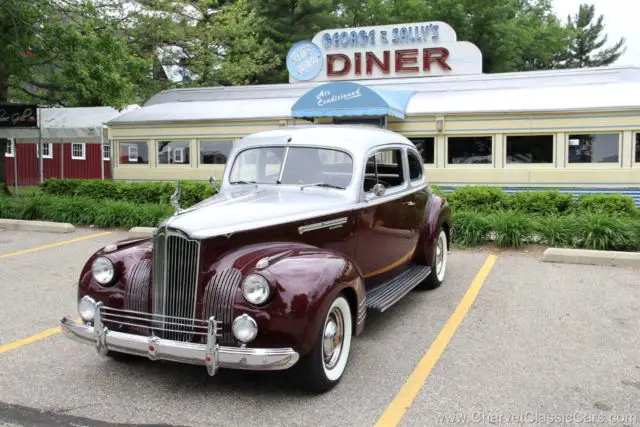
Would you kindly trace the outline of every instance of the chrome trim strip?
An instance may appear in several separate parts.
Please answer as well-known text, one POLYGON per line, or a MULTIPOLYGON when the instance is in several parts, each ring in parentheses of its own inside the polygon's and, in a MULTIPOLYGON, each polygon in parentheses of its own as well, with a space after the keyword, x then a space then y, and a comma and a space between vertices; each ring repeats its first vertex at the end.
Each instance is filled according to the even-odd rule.
MULTIPOLYGON (((107 350, 147 357, 152 360, 164 360, 206 366, 209 374, 214 376, 219 367, 232 369, 255 370, 283 370, 291 367, 299 360, 299 354, 291 348, 248 348, 220 346, 216 341, 215 331, 217 322, 212 316, 208 321, 207 344, 198 344, 164 339, 153 336, 144 336, 111 331, 96 322, 97 329, 93 326, 76 324, 73 320, 66 318, 61 319, 60 325, 66 336, 80 342, 96 346, 103 355, 107 350)), ((96 321, 100 318, 100 308, 96 313, 96 321)))
POLYGON ((299 234, 303 234, 306 232, 313 231, 326 228, 338 228, 347 223, 348 219, 347 217, 343 217, 335 219, 312 224, 298 227, 299 234))

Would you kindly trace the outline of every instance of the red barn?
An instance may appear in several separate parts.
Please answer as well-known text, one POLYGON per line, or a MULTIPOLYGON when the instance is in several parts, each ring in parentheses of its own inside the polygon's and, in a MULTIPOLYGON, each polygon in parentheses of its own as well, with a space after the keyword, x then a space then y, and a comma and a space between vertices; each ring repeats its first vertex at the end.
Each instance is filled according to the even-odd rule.
MULTIPOLYGON (((111 107, 82 107, 80 108, 43 108, 39 110, 40 129, 0 129, 0 137, 10 139, 6 153, 6 169, 8 185, 15 185, 17 179, 18 186, 35 186, 43 179, 54 178, 95 179, 111 179, 111 142, 107 137, 107 129, 103 124, 123 113, 111 107), (40 142, 42 149, 42 160, 40 157, 38 147, 40 142)), ((138 107, 138 105, 127 107, 127 112, 138 107)))

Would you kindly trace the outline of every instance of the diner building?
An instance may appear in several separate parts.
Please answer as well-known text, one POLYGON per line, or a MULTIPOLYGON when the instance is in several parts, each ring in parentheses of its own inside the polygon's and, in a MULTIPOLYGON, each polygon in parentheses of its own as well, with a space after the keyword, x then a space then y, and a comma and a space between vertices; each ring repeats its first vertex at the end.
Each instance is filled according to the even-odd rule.
POLYGON ((318 34, 312 41, 294 44, 287 60, 291 82, 283 84, 165 90, 151 98, 140 108, 117 116, 108 123, 109 138, 113 141, 113 178, 117 180, 207 180, 211 175, 220 178, 233 142, 249 134, 263 130, 319 124, 355 124, 384 127, 410 138, 422 153, 429 182, 447 187, 467 185, 495 185, 511 190, 548 187, 577 192, 623 192, 640 200, 640 67, 614 67, 489 74, 481 73, 481 54, 473 44, 457 41, 452 28, 442 22, 356 29, 329 30, 318 34))

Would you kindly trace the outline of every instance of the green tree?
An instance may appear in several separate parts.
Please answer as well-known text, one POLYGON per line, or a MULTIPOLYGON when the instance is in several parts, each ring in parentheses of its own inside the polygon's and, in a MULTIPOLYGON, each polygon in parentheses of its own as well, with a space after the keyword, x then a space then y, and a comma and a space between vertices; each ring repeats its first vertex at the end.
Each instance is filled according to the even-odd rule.
POLYGON ((569 47, 559 67, 566 68, 571 68, 594 67, 611 65, 623 55, 626 50, 624 37, 622 38, 612 46, 603 48, 607 44, 608 36, 604 34, 603 15, 600 15, 594 22, 595 14, 595 5, 581 4, 578 12, 573 18, 569 15, 567 26, 574 34, 574 38, 569 47))
POLYGON ((275 54, 278 59, 279 65, 259 76, 258 83, 275 83, 288 81, 286 66, 286 56, 289 49, 295 42, 302 40, 309 40, 319 31, 336 27, 339 21, 338 16, 341 9, 341 4, 335 5, 332 0, 248 0, 251 5, 263 19, 259 27, 258 37, 263 40, 275 54))
POLYGON ((201 0, 137 0, 125 18, 129 23, 129 34, 133 42, 144 55, 150 53, 157 58, 157 64, 168 70, 182 85, 193 86, 232 85, 255 83, 263 75, 278 67, 280 60, 274 52, 269 41, 260 36, 260 31, 267 23, 246 0, 231 1, 201 0))

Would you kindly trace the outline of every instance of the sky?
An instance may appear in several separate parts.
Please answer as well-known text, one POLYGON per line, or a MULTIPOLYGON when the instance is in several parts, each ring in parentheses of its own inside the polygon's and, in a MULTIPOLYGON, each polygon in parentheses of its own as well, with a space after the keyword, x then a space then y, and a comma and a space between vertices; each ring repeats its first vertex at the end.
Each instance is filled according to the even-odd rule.
POLYGON ((575 15, 577 12, 581 3, 587 3, 595 5, 595 10, 596 16, 604 15, 604 30, 608 37, 608 46, 610 46, 622 37, 625 37, 627 49, 625 53, 614 65, 633 65, 640 66, 640 26, 638 26, 638 17, 640 17, 640 0, 553 0, 554 8, 557 15, 565 22, 568 14, 575 15))

